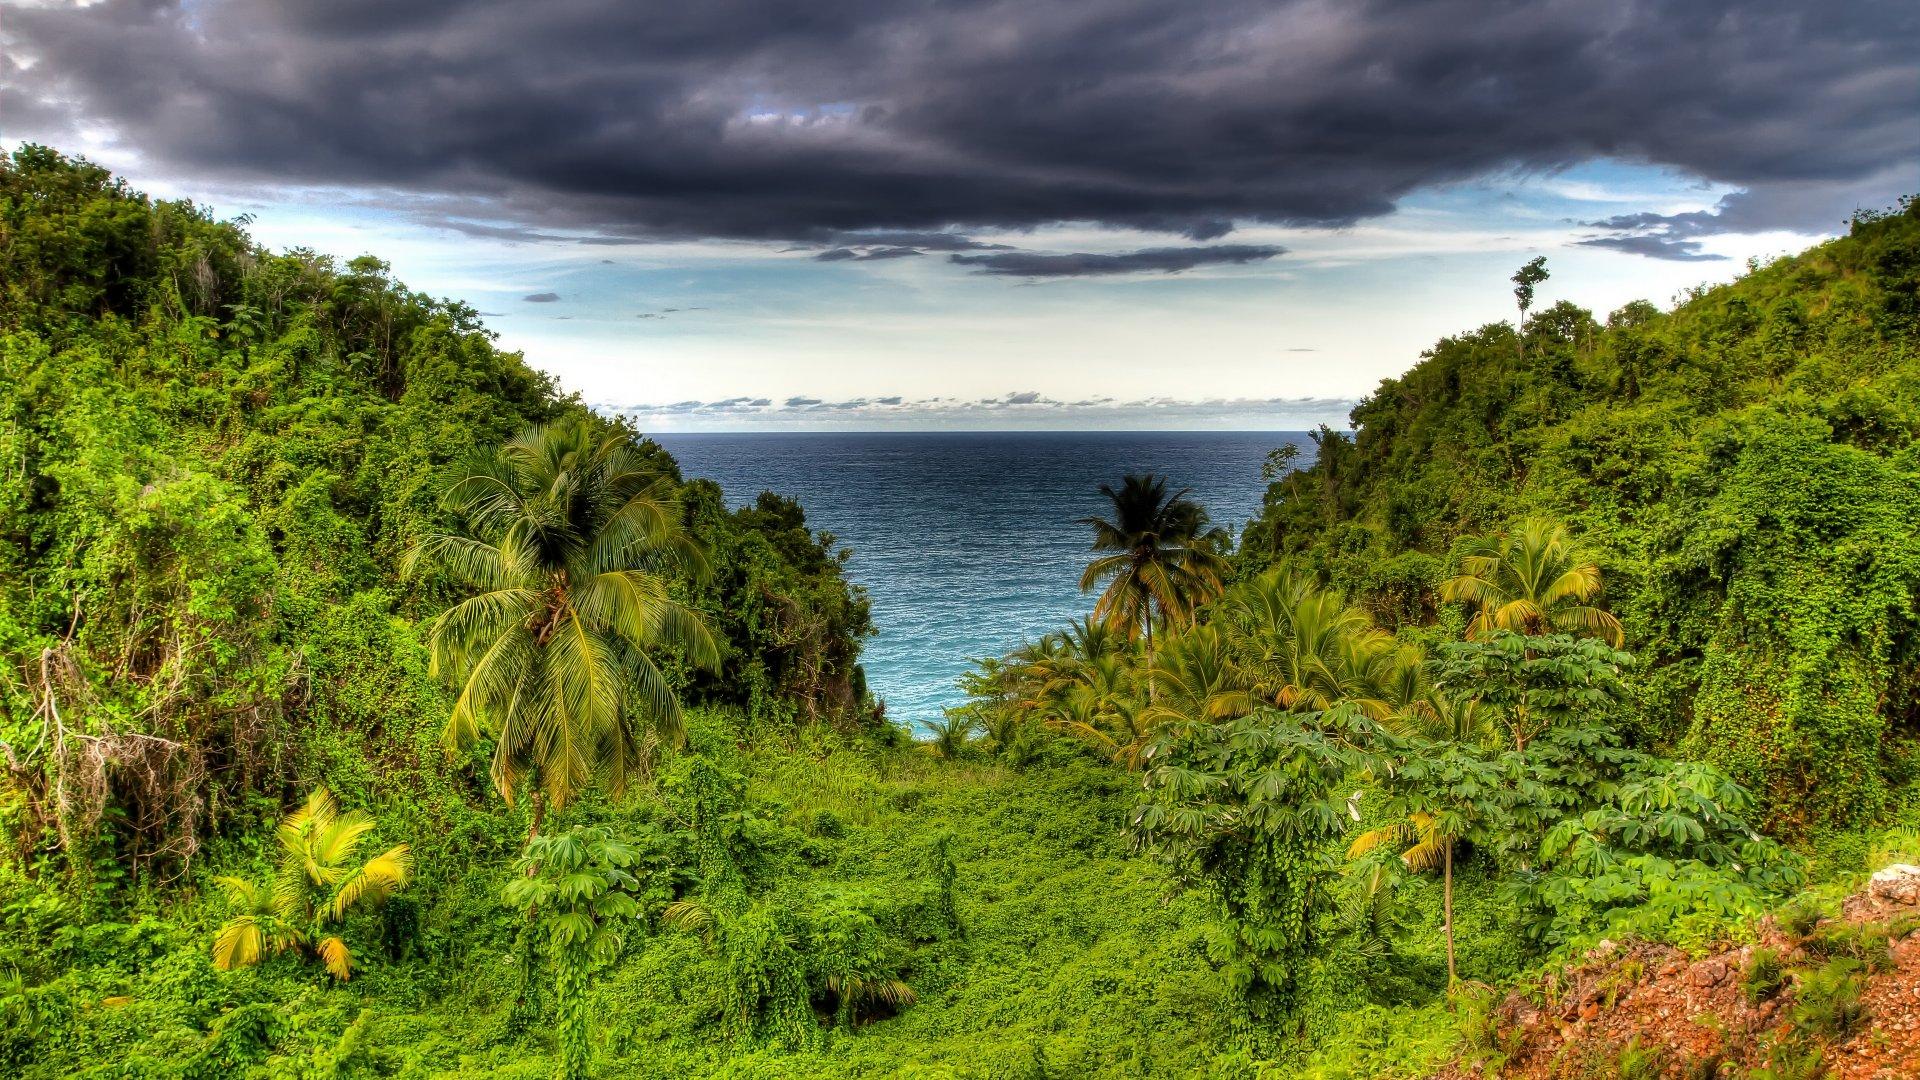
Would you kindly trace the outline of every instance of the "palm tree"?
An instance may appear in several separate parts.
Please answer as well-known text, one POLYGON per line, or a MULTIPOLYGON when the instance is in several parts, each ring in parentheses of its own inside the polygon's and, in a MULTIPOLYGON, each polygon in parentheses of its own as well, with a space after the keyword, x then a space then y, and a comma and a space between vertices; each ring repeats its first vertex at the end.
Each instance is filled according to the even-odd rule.
POLYGON ((953 760, 962 756, 971 745, 978 725, 978 718, 963 708, 947 709, 941 717, 926 722, 930 738, 927 745, 931 751, 941 758, 953 760))
POLYGON ((1407 661, 1388 635, 1374 627, 1364 612, 1349 603, 1342 593, 1319 588, 1309 579, 1282 565, 1228 591, 1219 606, 1220 616, 1257 695, 1285 710, 1318 711, 1349 700, 1377 720, 1392 711, 1393 685, 1402 678, 1399 667, 1407 661))
POLYGON ((1071 624, 1059 634, 1060 640, 1068 647, 1069 651, 1083 661, 1091 662, 1125 653, 1129 646, 1128 640, 1116 634, 1113 626, 1089 615, 1071 624))
POLYGON ((280 870, 267 886, 236 877, 219 877, 236 914, 219 930, 214 947, 214 966, 224 970, 254 965, 267 956, 295 949, 315 953, 332 976, 345 981, 353 972, 352 954, 340 935, 326 933, 357 906, 377 906, 408 883, 413 866, 409 846, 403 843, 355 866, 353 860, 360 844, 377 824, 364 810, 340 813, 329 791, 317 788, 302 807, 286 816, 275 832, 282 850, 280 870))
POLYGON ((1215 626, 1201 624, 1169 638, 1146 672, 1155 704, 1147 710, 1149 721, 1155 726, 1166 723, 1225 721, 1245 716, 1260 704, 1229 652, 1225 638, 1215 626))
POLYGON ((1408 869, 1418 872, 1441 868, 1443 873, 1443 931, 1447 954, 1449 987, 1457 981, 1452 910, 1453 850, 1457 837, 1446 833, 1435 814, 1422 812, 1409 815, 1405 820, 1361 833, 1350 846, 1347 856, 1358 859, 1376 848, 1389 846, 1402 848, 1398 857, 1408 869))
POLYGON ((651 653, 662 646, 676 647, 693 665, 710 670, 718 667, 719 646, 697 613, 670 598, 667 574, 677 571, 698 577, 706 572, 704 558, 682 528, 675 490, 618 429, 597 433, 589 421, 532 427, 497 450, 477 455, 458 471, 442 502, 468 531, 427 537, 408 554, 407 569, 429 560, 480 592, 442 613, 430 628, 432 671, 460 688, 445 734, 450 747, 467 747, 484 732, 496 740, 491 773, 495 786, 510 805, 523 778, 534 780, 533 834, 537 834, 546 801, 559 808, 596 781, 618 794, 644 759, 644 741, 631 716, 643 712, 657 738, 674 743, 683 738, 680 705, 651 653))
POLYGON ((1442 599, 1467 603, 1474 611, 1467 633, 1473 638, 1503 629, 1534 636, 1555 632, 1597 635, 1617 649, 1624 639, 1621 624, 1612 614, 1591 604, 1602 592, 1599 565, 1576 547, 1565 527, 1546 518, 1527 518, 1510 530, 1466 540, 1457 575, 1441 585, 1442 599))
POLYGON ((1139 768, 1154 731, 1142 708, 1132 699, 1109 697, 1092 685, 1074 685, 1050 702, 1041 717, 1047 727, 1073 735, 1130 771, 1139 768))
POLYGON ((1093 551, 1100 553, 1081 574, 1080 587, 1084 593, 1105 585, 1095 607, 1095 617, 1127 636, 1143 635, 1150 660, 1155 622, 1189 625, 1196 607, 1219 595, 1227 565, 1221 552, 1230 539, 1225 530, 1211 525, 1206 511, 1183 490, 1169 494, 1164 477, 1129 475, 1118 490, 1105 484, 1099 489, 1112 505, 1112 518, 1088 517, 1078 522, 1094 529, 1093 551))

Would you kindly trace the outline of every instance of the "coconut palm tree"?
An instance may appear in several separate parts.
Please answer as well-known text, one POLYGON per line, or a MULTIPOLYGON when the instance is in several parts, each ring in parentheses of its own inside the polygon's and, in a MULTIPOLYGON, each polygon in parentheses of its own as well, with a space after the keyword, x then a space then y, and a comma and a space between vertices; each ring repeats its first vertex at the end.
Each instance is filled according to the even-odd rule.
POLYGON ((1285 710, 1320 711, 1340 701, 1352 701, 1377 720, 1385 717, 1393 709, 1393 686, 1402 680, 1401 667, 1409 661, 1388 635, 1374 627, 1364 612, 1349 603, 1343 594, 1317 587, 1311 580, 1282 565, 1228 591, 1217 608, 1232 645, 1259 698, 1285 710))
POLYGON ((495 739, 491 778, 509 804, 524 779, 534 784, 533 832, 537 834, 545 801, 559 808, 597 781, 618 794, 643 759, 645 742, 633 719, 639 713, 663 742, 682 738, 680 704, 653 654, 671 646, 701 669, 718 667, 719 646, 698 614, 669 597, 669 574, 678 572, 697 577, 706 573, 705 559, 683 529, 673 485, 643 458, 625 433, 580 420, 530 428, 497 450, 477 455, 457 472, 442 501, 466 531, 427 537, 408 554, 407 569, 431 562, 480 592, 440 614, 429 630, 432 672, 460 690, 445 732, 449 745, 462 748, 484 734, 495 739))
POLYGON ((1592 604, 1602 590, 1601 574, 1597 563, 1576 547, 1565 527, 1546 518, 1527 518, 1507 531, 1469 539, 1464 545, 1457 575, 1442 584, 1442 599, 1467 603, 1474 613, 1467 632, 1473 638, 1503 629, 1534 636, 1557 632, 1597 635, 1616 648, 1623 642, 1622 626, 1612 614, 1592 604))
POLYGON ((341 813, 328 790, 316 788, 302 807, 286 816, 275 831, 282 852, 280 869, 273 881, 265 885, 232 876, 218 879, 227 890, 233 915, 218 932, 214 948, 214 965, 222 970, 250 966, 271 955, 291 950, 312 951, 335 979, 345 980, 353 974, 353 956, 341 935, 327 932, 359 906, 376 906, 408 883, 413 865, 408 845, 400 844, 355 866, 354 858, 361 843, 377 824, 364 810, 341 813))
POLYGON ((1226 530, 1211 525, 1204 507, 1187 497, 1187 490, 1169 493, 1165 478, 1148 475, 1129 475, 1118 490, 1102 484, 1100 493, 1111 502, 1112 516, 1079 519, 1094 530, 1093 552, 1099 553, 1087 566, 1079 582, 1083 593, 1102 588, 1094 616, 1128 637, 1143 636, 1150 658, 1156 622, 1182 626, 1191 623, 1195 608, 1219 595, 1227 565, 1222 553, 1229 540, 1226 530))
POLYGON ((1261 703, 1251 689, 1243 672, 1236 666, 1223 634, 1213 625, 1199 625, 1170 637, 1148 667, 1147 675, 1154 703, 1147 711, 1149 721, 1156 726, 1166 723, 1225 721, 1247 715, 1261 703))

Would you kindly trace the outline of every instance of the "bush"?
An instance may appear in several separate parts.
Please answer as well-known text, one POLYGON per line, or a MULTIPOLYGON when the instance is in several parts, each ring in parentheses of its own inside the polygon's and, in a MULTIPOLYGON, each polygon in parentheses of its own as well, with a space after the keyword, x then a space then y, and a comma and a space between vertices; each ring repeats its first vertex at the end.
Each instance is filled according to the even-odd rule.
POLYGON ((1821 928, 1803 942, 1803 946, 1811 955, 1824 959, 1843 958, 1857 962, 1867 973, 1881 973, 1892 970, 1895 964, 1891 949, 1891 925, 1883 923, 1855 923, 1837 922, 1821 928))
POLYGON ((1864 989, 1861 963, 1843 957, 1830 960, 1819 968, 1798 975, 1795 1005, 1791 1014, 1792 1023, 1798 1030, 1832 1039, 1844 1038, 1858 1029, 1867 1018, 1867 1010, 1860 1000, 1864 989))
POLYGON ((1791 938, 1798 939, 1806 937, 1826 915, 1820 900, 1812 895, 1803 895, 1780 909, 1775 915, 1775 922, 1782 932, 1791 938))
POLYGON ((1785 984, 1788 974, 1787 970, 1778 951, 1765 947, 1758 947, 1753 950, 1742 978, 1742 989, 1748 1001, 1756 1004, 1775 996, 1785 984))

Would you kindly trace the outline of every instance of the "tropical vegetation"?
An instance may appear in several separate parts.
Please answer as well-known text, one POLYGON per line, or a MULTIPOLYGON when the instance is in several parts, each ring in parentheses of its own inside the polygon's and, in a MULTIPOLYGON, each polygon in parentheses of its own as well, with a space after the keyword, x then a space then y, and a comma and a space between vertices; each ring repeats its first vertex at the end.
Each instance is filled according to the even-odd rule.
MULTIPOLYGON (((145 198, 92 164, 29 145, 0 162, 0 1070, 24 1076, 1337 1077, 1424 1075, 1486 1043, 1494 986, 1635 937, 1695 948, 1752 938, 1763 915, 1789 927, 1876 861, 1906 856, 1920 813, 1915 691, 1920 560, 1920 208, 1861 214, 1847 235, 1661 309, 1633 303, 1603 320, 1565 304, 1533 310, 1538 259, 1514 277, 1520 319, 1448 339, 1354 410, 1355 427, 1275 450, 1262 512, 1234 538, 1166 477, 1117 477, 1087 530, 1086 614, 973 670, 965 703, 920 733, 890 723, 858 665, 872 617, 838 544, 781 495, 721 492, 622 421, 593 413, 492 339, 474 310, 406 290, 378 260, 268 252, 200 206, 145 198)), ((1796 972, 1795 1023, 1835 1039, 1860 1025, 1859 970, 1879 954, 1850 939, 1796 972)), ((1788 967, 1756 953, 1747 993, 1776 994, 1788 967)))

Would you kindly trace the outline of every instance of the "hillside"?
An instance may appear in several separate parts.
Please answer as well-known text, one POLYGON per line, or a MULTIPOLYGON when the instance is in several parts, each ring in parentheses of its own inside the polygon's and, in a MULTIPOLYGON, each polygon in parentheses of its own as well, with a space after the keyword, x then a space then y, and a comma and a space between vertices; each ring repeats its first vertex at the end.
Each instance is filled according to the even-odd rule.
POLYGON ((1903 873, 1888 872, 1839 905, 1802 902, 1763 922, 1753 943, 1698 956, 1667 946, 1610 943, 1498 1001, 1482 999, 1469 1050, 1460 1063, 1442 1074, 1448 1080, 1491 1072, 1520 1079, 1590 1075, 1651 1076, 1681 1071, 1686 1075, 1828 1076, 1872 1080, 1920 1073, 1920 928, 1920 871, 1905 866, 1903 873))
POLYGON ((1753 269, 1733 284, 1688 293, 1670 313, 1636 302, 1600 320, 1565 302, 1532 315, 1523 338, 1504 322, 1440 341, 1403 377, 1387 380, 1353 412, 1353 433, 1321 431, 1316 462, 1274 484, 1239 556, 1249 566, 1288 553, 1326 571, 1389 627, 1429 623, 1440 615, 1439 585, 1455 541, 1531 512, 1558 517, 1603 555, 1607 599, 1640 657, 1637 728, 1649 742, 1707 757, 1762 795, 1774 826, 1792 831, 1877 817, 1916 779, 1920 632, 1920 455, 1920 202, 1908 199, 1897 212, 1859 215, 1845 237, 1753 269))
MULTIPOLYGON (((1417 1077, 1486 1057, 1493 1003, 1578 964, 1606 937, 1638 957, 1712 956, 1765 943, 1793 906, 1830 900, 1891 859, 1920 860, 1912 681, 1920 431, 1920 210, 1861 218, 1848 236, 1662 311, 1637 305, 1601 324, 1563 305, 1528 322, 1450 339, 1355 411, 1356 436, 1322 431, 1317 463, 1280 478, 1237 552, 1222 547, 1202 509, 1134 477, 1121 487, 1190 537, 1173 564, 1187 587, 983 662, 959 708, 922 743, 883 720, 857 662, 872 619, 836 545, 777 493, 741 509, 638 432, 594 415, 492 339, 473 310, 410 292, 377 260, 269 252, 192 204, 148 200, 93 165, 30 146, 0 162, 0 1065, 21 1077, 1417 1077), (1570 580, 1536 624, 1466 630, 1488 606, 1442 598, 1468 553, 1538 541, 1570 580), (477 672, 499 655, 578 661, 590 692, 519 676, 472 700, 477 672), (613 605, 573 568, 592 564, 629 590, 609 646, 582 629, 613 605), (625 698, 597 674, 616 669, 647 684, 625 698), (532 737, 506 722, 539 698, 532 737)), ((1844 971, 1828 980, 1880 1003, 1885 982, 1844 971)))

